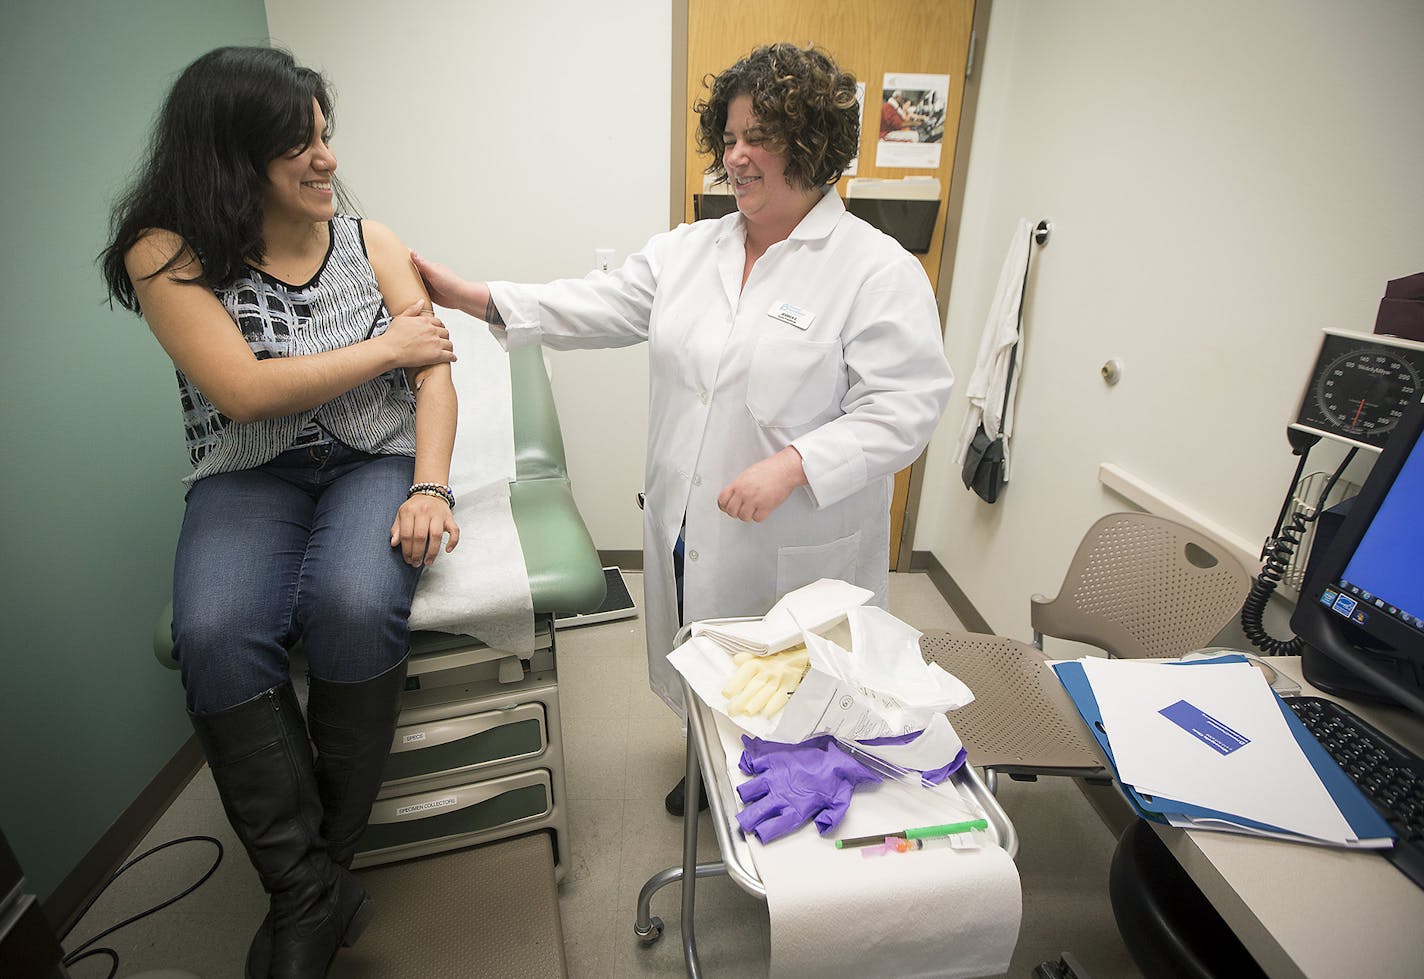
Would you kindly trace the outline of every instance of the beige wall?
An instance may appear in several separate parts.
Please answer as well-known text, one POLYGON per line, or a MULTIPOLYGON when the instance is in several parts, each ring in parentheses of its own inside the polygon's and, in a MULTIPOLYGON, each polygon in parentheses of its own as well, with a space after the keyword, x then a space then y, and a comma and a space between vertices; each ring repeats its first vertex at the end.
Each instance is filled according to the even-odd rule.
MULTIPOLYGON (((408 245, 475 278, 535 281, 586 274, 593 266, 595 247, 615 249, 615 265, 668 225, 671 7, 660 0, 507 3, 500 0, 266 0, 272 40, 328 74, 337 91, 336 149, 341 171, 368 216, 390 225, 408 245)), ((553 381, 577 503, 600 549, 638 549, 642 524, 633 497, 642 484, 647 402, 646 350, 636 349, 551 354, 553 381)))
POLYGON ((1417 189, 1424 155, 1424 117, 1406 106, 1424 87, 1424 6, 1409 1, 1339 4, 1327 0, 1143 4, 1126 1, 1079 4, 996 0, 983 65, 981 97, 948 315, 948 350, 957 374, 967 379, 1015 218, 1054 220, 1051 244, 1035 253, 1012 480, 997 506, 988 507, 963 490, 948 461, 965 407, 961 385, 932 448, 914 548, 934 552, 997 632, 1027 638, 1029 594, 1056 592, 1074 545, 1095 517, 1128 506, 1097 482, 1099 463, 1114 462, 1255 546, 1269 533, 1293 468, 1283 427, 1294 412, 1323 326, 1370 331, 1385 280, 1421 270, 1424 197, 1417 189), (1106 387, 1097 371, 1109 357, 1122 360, 1125 375, 1117 387, 1106 387))

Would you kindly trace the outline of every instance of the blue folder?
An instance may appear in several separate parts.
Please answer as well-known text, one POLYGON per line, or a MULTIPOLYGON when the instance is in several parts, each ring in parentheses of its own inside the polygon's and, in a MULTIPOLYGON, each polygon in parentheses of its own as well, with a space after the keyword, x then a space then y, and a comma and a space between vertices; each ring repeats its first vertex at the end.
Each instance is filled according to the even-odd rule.
MULTIPOLYGON (((1395 839, 1397 835, 1286 704, 1276 695, 1276 700, 1294 737, 1354 833, 1360 839, 1395 839)), ((1194 819, 1224 819, 1242 827, 1290 835, 1313 842, 1320 842, 1257 821, 1167 798, 1146 796, 1119 780, 1118 784, 1134 808, 1146 820, 1167 824, 1169 814, 1194 819)), ((1052 666, 1063 686, 1116 772, 1116 765, 1101 719, 1101 712, 1081 662, 1061 662, 1052 666)), ((1203 664, 1246 663, 1244 656, 1228 654, 1218 657, 1164 665, 1186 667, 1203 664)))

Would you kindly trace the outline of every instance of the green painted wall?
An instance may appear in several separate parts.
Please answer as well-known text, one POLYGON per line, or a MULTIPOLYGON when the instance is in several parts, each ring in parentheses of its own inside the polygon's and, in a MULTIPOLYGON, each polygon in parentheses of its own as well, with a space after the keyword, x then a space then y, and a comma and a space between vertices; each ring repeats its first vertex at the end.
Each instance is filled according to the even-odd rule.
POLYGON ((15 849, 36 894, 47 896, 189 736, 177 674, 160 668, 151 652, 152 625, 170 590, 172 556, 182 509, 180 478, 187 469, 172 367, 140 319, 107 307, 94 259, 105 243, 110 201, 140 157, 150 123, 175 74, 200 53, 222 44, 266 44, 267 26, 263 0, 19 0, 0 11, 0 225, 5 247, 0 266, 0 452, 4 566, 0 605, 4 652, 0 684, 0 826, 15 849))

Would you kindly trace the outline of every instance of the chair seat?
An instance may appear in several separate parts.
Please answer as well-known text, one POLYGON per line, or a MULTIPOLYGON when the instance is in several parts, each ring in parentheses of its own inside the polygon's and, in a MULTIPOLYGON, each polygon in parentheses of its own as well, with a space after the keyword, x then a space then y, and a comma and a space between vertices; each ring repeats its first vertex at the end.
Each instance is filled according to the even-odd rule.
POLYGON ((1039 650, 1003 636, 961 632, 930 632, 920 638, 921 652, 965 683, 976 696, 972 703, 951 713, 950 720, 965 746, 970 764, 1011 774, 1052 774, 1081 777, 1106 775, 1101 756, 1083 729, 1081 719, 1039 650))

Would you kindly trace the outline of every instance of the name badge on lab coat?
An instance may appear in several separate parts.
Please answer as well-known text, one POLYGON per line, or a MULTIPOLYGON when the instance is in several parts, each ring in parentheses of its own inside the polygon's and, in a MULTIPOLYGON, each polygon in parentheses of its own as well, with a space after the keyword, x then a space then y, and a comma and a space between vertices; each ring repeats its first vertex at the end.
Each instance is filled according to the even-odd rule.
POLYGON ((800 330, 807 330, 815 318, 815 313, 785 302, 773 303, 767 314, 773 318, 789 324, 800 330))

